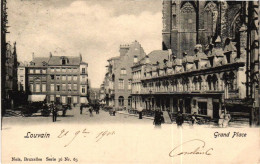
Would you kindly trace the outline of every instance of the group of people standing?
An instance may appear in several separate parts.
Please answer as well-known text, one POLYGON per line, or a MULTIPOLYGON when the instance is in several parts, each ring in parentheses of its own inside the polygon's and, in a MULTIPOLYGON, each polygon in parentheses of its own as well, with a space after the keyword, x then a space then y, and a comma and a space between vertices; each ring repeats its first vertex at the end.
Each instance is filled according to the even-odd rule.
MULTIPOLYGON (((223 109, 219 117, 218 122, 219 127, 226 127, 228 126, 231 119, 231 116, 229 112, 230 111, 224 110, 223 109)), ((161 125, 164 121, 163 112, 161 111, 156 110, 155 113, 154 117, 154 121, 153 123, 156 127, 161 126, 161 125)), ((205 122, 205 120, 201 119, 199 115, 195 112, 193 114, 189 116, 189 119, 186 118, 190 122, 192 126, 196 123, 197 124, 204 124, 205 122)), ((184 115, 180 112, 178 111, 176 116, 175 119, 177 126, 177 127, 181 127, 184 122, 185 118, 184 115)))

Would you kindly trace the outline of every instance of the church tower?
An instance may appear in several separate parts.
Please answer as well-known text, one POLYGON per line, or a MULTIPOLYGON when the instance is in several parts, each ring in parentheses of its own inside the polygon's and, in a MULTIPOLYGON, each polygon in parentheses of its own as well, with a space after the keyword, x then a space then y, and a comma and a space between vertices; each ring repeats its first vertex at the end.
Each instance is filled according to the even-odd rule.
POLYGON ((162 21, 163 25, 162 34, 162 49, 165 50, 171 49, 171 31, 172 27, 170 26, 172 26, 171 21, 172 23, 171 16, 171 7, 172 1, 170 0, 166 0, 168 1, 163 0, 163 4, 162 15, 163 13, 162 21))

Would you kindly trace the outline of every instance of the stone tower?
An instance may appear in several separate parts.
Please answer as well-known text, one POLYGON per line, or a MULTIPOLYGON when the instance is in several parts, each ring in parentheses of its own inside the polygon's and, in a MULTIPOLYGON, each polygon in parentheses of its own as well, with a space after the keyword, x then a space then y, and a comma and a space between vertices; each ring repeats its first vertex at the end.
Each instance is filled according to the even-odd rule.
POLYGON ((171 49, 171 28, 172 30, 171 23, 171 9, 172 1, 170 0, 165 1, 161 2, 163 3, 163 7, 162 14, 163 14, 162 21, 163 25, 162 34, 162 49, 165 50, 171 49))

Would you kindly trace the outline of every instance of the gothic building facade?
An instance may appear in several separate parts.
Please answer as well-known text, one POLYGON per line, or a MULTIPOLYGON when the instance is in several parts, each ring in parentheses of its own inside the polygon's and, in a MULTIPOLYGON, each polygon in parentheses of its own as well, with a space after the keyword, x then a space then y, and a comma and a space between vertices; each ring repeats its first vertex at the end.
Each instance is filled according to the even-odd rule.
POLYGON ((218 118, 221 110, 226 109, 234 113, 239 112, 245 112, 248 117, 249 113, 249 106, 244 101, 247 97, 247 78, 246 74, 247 68, 247 53, 246 48, 248 33, 248 29, 247 25, 248 17, 246 16, 248 4, 244 2, 218 1, 169 1, 163 1, 163 12, 162 49, 172 51, 166 60, 160 60, 149 64, 141 62, 133 68, 133 73, 138 68, 143 68, 140 75, 141 87, 139 93, 132 93, 136 97, 140 97, 139 105, 146 109, 150 109, 169 110, 170 112, 195 113, 208 116, 212 118, 218 118))

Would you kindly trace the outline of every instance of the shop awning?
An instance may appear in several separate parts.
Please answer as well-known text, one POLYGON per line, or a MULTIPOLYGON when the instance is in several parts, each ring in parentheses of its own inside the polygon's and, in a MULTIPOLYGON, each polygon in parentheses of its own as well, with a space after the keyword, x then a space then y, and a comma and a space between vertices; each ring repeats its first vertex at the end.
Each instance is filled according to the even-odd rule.
POLYGON ((34 102, 43 101, 46 99, 46 95, 29 95, 28 97, 28 101, 34 102))
POLYGON ((86 97, 80 97, 80 103, 84 104, 88 104, 89 103, 86 97))

